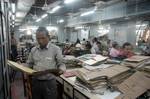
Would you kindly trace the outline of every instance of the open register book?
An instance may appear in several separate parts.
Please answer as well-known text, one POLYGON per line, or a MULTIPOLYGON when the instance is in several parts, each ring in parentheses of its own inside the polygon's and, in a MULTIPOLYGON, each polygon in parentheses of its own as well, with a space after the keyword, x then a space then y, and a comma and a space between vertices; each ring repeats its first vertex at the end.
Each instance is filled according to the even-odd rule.
POLYGON ((30 75, 31 75, 36 72, 36 71, 26 66, 24 66, 21 64, 19 64, 15 62, 8 60, 7 64, 13 68, 15 68, 21 71, 30 75))
POLYGON ((53 74, 57 76, 58 76, 63 73, 62 72, 62 71, 58 69, 51 69, 43 71, 37 71, 30 68, 26 66, 24 66, 21 64, 19 64, 15 62, 8 60, 8 65, 12 67, 13 68, 17 69, 29 75, 40 76, 45 75, 49 73, 53 74))

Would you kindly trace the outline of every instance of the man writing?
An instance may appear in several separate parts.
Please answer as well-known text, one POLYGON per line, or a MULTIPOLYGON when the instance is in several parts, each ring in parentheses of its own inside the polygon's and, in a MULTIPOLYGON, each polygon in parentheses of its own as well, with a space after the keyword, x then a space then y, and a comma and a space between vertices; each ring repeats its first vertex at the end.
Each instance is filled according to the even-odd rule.
POLYGON ((66 68, 62 61, 62 54, 60 50, 60 48, 53 44, 49 42, 49 37, 47 29, 43 27, 39 27, 36 32, 36 38, 39 45, 33 48, 32 49, 27 62, 30 67, 31 65, 33 69, 39 72, 33 74, 32 85, 32 98, 35 99, 57 99, 57 87, 56 82, 55 75, 58 75, 62 73, 66 68))

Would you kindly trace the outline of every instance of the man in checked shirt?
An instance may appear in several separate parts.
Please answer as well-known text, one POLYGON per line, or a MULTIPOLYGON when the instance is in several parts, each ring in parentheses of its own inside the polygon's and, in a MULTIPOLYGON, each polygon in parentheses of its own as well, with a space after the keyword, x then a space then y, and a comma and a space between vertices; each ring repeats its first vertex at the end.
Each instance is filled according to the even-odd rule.
POLYGON ((33 48, 32 48, 31 52, 29 55, 27 62, 27 64, 33 68, 34 70, 39 71, 33 75, 32 82, 32 98, 35 99, 57 99, 57 92, 56 77, 54 74, 58 75, 64 72, 66 68, 62 61, 62 54, 60 48, 50 42, 49 41, 49 34, 47 29, 43 27, 39 27, 36 32, 36 37, 38 44, 39 45, 33 48))

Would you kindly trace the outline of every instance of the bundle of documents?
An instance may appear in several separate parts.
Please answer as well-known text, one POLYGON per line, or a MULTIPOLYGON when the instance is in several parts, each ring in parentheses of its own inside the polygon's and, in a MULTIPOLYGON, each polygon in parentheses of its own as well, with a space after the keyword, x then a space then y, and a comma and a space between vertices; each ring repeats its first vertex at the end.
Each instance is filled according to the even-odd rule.
POLYGON ((145 73, 150 77, 150 65, 146 65, 141 68, 138 70, 145 73))
POLYGON ((69 55, 65 55, 63 58, 64 62, 66 66, 66 68, 80 67, 82 66, 79 64, 79 60, 78 60, 73 56, 69 55))
POLYGON ((146 56, 140 56, 134 55, 136 56, 133 56, 124 60, 124 63, 123 61, 122 65, 132 68, 137 68, 142 67, 145 63, 145 62, 149 61, 150 57, 146 56))
POLYGON ((149 73, 150 73, 150 65, 148 66, 146 66, 142 69, 145 71, 149 73))
POLYGON ((146 77, 144 73, 140 72, 137 72, 135 73, 119 85, 118 88, 123 94, 122 94, 115 99, 135 99, 144 93, 148 90, 150 89, 150 78, 146 77))
POLYGON ((100 77, 98 73, 101 71, 97 70, 99 71, 91 71, 84 68, 82 68, 78 70, 77 73, 77 81, 75 82, 77 82, 88 88, 90 90, 96 90, 100 88, 105 87, 107 84, 107 78, 104 74, 103 76, 101 75, 100 77))
POLYGON ((88 65, 94 65, 99 64, 105 62, 108 57, 105 57, 101 55, 93 54, 86 54, 84 55, 79 57, 76 59, 80 59, 78 60, 88 65))
POLYGON ((114 65, 112 64, 101 64, 97 66, 90 66, 88 65, 84 66, 85 69, 92 70, 104 69, 110 67, 114 65))
POLYGON ((92 89, 94 90, 99 88, 106 87, 108 84, 108 82, 113 83, 118 82, 120 80, 121 77, 122 78, 122 79, 126 77, 125 75, 124 77, 125 73, 129 73, 127 72, 131 69, 130 68, 118 65, 113 65, 113 66, 106 68, 105 68, 101 70, 90 71, 88 70, 83 68, 78 70, 77 73, 77 81, 82 83, 83 85, 89 87, 87 88, 92 89), (119 77, 120 77, 120 78, 116 78, 119 77))

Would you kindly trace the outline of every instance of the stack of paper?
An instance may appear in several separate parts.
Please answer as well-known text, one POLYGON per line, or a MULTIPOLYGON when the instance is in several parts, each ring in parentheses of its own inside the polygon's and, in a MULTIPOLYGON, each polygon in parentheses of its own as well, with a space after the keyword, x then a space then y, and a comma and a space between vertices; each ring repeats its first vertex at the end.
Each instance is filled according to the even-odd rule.
POLYGON ((121 77, 122 79, 127 76, 124 76, 126 72, 127 74, 128 72, 130 69, 130 68, 118 65, 115 65, 107 68, 101 69, 103 70, 90 71, 86 69, 83 68, 77 71, 77 80, 82 83, 89 88, 94 90, 95 89, 107 86, 108 84, 108 82, 113 83, 118 82, 120 79, 121 77), (120 78, 116 78, 119 76, 120 76, 120 78))
POLYGON ((105 60, 109 57, 103 57, 105 56, 94 54, 87 54, 82 56, 81 56, 76 59, 78 59, 82 62, 88 65, 93 65, 98 64, 102 62, 107 61, 105 60))
POLYGON ((145 65, 147 66, 143 66, 143 67, 138 70, 148 74, 150 78, 150 65, 145 65))
POLYGON ((103 69, 113 66, 113 64, 101 64, 97 66, 89 66, 87 65, 83 67, 89 70, 94 70, 103 69))
POLYGON ((134 68, 138 68, 143 66, 145 62, 147 62, 150 58, 150 57, 146 56, 132 56, 132 57, 125 59, 123 63, 122 64, 128 67, 134 68))
POLYGON ((66 68, 71 68, 76 67, 74 68, 81 67, 80 63, 79 65, 79 60, 78 60, 73 56, 69 55, 65 55, 65 57, 63 57, 64 62, 66 66, 66 68))
POLYGON ((145 74, 141 72, 137 72, 135 73, 131 76, 118 86, 118 89, 124 94, 122 94, 115 99, 135 99, 141 95, 149 89, 150 89, 150 78, 149 78, 144 75, 145 74))

